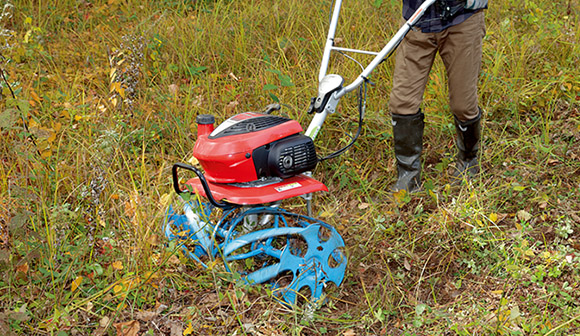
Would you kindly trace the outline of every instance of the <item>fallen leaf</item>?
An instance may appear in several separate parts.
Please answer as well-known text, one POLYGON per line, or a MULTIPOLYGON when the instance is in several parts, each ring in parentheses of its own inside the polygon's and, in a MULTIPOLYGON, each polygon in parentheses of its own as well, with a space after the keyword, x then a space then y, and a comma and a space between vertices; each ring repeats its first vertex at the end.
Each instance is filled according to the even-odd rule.
POLYGON ((121 89, 121 83, 119 82, 113 82, 112 84, 111 82, 110 89, 110 93, 114 93, 112 92, 117 91, 121 89))
POLYGON ((25 274, 28 272, 29 268, 28 263, 26 262, 22 264, 17 266, 16 269, 16 270, 25 274))
POLYGON ((411 266, 407 259, 405 258, 403 263, 406 270, 409 271, 411 270, 411 266))
POLYGON ((116 261, 112 263, 112 265, 113 269, 117 270, 121 270, 123 269, 123 265, 121 261, 116 261))
POLYGON ((9 319, 15 320, 21 322, 27 321, 31 318, 28 312, 23 312, 17 311, 19 312, 11 311, 10 311, 6 313, 6 314, 9 319))
POLYGON ((170 336, 182 336, 183 334, 183 329, 181 325, 181 323, 178 323, 173 321, 169 321, 168 323, 170 327, 170 336))
POLYGON ((515 305, 517 306, 513 307, 510 311, 510 315, 509 318, 510 320, 514 320, 518 319, 521 315, 521 313, 519 307, 519 306, 515 305))
POLYGON ((415 308, 415 312, 417 316, 421 316, 427 308, 428 306, 426 304, 422 303, 418 304, 417 304, 415 308))
POLYGON ((184 336, 189 335, 193 333, 194 329, 191 322, 190 321, 187 327, 183 332, 183 334, 184 336))
POLYGON ((134 321, 127 322, 123 322, 114 324, 114 328, 115 327, 117 332, 117 336, 135 336, 139 333, 140 325, 138 321, 134 320, 134 321))
POLYGON ((531 214, 524 210, 519 210, 516 215, 519 220, 525 222, 529 221, 532 217, 531 214))
POLYGON ((161 314, 162 312, 168 308, 168 306, 164 304, 158 302, 156 305, 156 309, 155 310, 157 314, 161 314))
POLYGON ((139 320, 146 322, 150 321, 157 317, 159 315, 157 312, 151 311, 145 311, 143 312, 137 312, 136 314, 136 318, 139 320))
POLYGON ((99 322, 99 326, 105 328, 109 324, 110 320, 107 316, 104 316, 99 322))
POLYGON ((106 328, 100 326, 96 328, 91 335, 92 336, 104 336, 106 331, 106 328))
POLYGON ((191 157, 188 161, 189 164, 194 165, 198 165, 199 163, 198 159, 194 157, 191 157))
POLYGON ((209 293, 203 297, 200 302, 200 303, 205 304, 215 305, 215 304, 220 302, 220 300, 218 294, 214 293, 209 293))
POLYGON ((62 123, 56 122, 57 123, 53 123, 53 131, 58 132, 62 129, 62 123))
POLYGON ((159 244, 159 240, 158 235, 154 234, 147 239, 147 241, 148 243, 153 246, 157 246, 159 244))
POLYGON ((407 197, 407 191, 404 189, 402 189, 392 194, 396 202, 400 204, 403 204, 408 202, 407 197))
POLYGON ((168 259, 168 263, 173 264, 179 264, 180 262, 178 257, 174 255, 171 255, 168 259))
POLYGON ((52 150, 50 149, 44 151, 42 151, 41 156, 41 157, 45 159, 50 157, 51 155, 52 157, 52 150))
POLYGON ((126 216, 130 218, 132 218, 135 216, 136 212, 136 202, 133 201, 133 200, 129 200, 125 202, 124 207, 124 211, 126 216))
POLYGON ((177 96, 178 92, 179 92, 179 88, 178 85, 174 84, 170 84, 169 87, 169 91, 173 96, 177 96))
POLYGON ((48 129, 49 133, 49 135, 46 140, 49 143, 53 143, 56 138, 56 132, 52 129, 48 129))
POLYGON ((343 332, 343 336, 355 336, 356 334, 353 329, 349 329, 343 332))
POLYGON ((497 221, 495 223, 497 224, 501 222, 506 218, 508 217, 508 214, 503 213, 499 213, 498 215, 497 213, 497 221))
POLYGON ((30 94, 34 101, 38 102, 40 105, 41 101, 41 100, 37 93, 33 90, 32 91, 31 89, 30 94))
POLYGON ((361 202, 358 206, 359 209, 362 210, 369 208, 370 204, 363 202, 362 204, 361 202))
POLYGON ((81 283, 83 279, 83 277, 82 276, 78 276, 75 280, 72 281, 71 286, 71 292, 73 292, 78 288, 81 283))
POLYGON ((4 335, 9 335, 10 331, 10 329, 8 325, 4 319, 3 315, 0 314, 0 333, 2 333, 4 335))

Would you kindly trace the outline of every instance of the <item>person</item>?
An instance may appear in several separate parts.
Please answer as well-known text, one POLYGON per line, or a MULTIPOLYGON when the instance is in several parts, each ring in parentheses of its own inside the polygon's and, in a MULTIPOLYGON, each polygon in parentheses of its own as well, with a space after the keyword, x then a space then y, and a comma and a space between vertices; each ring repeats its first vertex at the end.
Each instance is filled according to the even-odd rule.
MULTIPOLYGON (((483 9, 487 8, 487 0, 446 0, 437 2, 429 8, 421 19, 406 36, 397 49, 393 79, 393 88, 390 95, 389 108, 392 117, 394 149, 398 175, 397 180, 391 189, 397 191, 404 189, 408 192, 420 191, 421 183, 421 158, 424 123, 424 115, 420 107, 430 71, 438 52, 445 66, 448 79, 450 109, 454 116, 456 132, 456 145, 458 152, 453 177, 459 180, 479 173, 478 153, 480 140, 482 111, 478 105, 477 85, 481 64, 482 42, 486 32, 483 9)), ((403 0, 403 18, 407 21, 423 1, 419 0, 403 0)))

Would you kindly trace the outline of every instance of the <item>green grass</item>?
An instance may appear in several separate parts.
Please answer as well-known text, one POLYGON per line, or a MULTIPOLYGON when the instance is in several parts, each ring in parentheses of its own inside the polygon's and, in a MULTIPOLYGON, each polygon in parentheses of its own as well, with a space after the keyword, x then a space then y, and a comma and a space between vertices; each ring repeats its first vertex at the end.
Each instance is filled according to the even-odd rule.
MULTIPOLYGON (((426 122, 424 161, 425 192, 393 202, 388 199, 388 187, 395 179, 391 129, 386 108, 394 60, 388 60, 373 73, 364 128, 359 141, 344 156, 319 166, 314 175, 329 187, 330 192, 314 196, 316 216, 336 227, 346 241, 349 264, 343 286, 332 290, 328 304, 313 312, 301 306, 291 311, 276 302, 267 288, 235 285, 235 278, 216 265, 208 271, 183 258, 160 231, 167 205, 174 201, 169 170, 173 163, 189 161, 196 136, 195 115, 213 113, 219 122, 242 111, 258 111, 276 99, 284 105, 281 113, 308 125, 310 117, 304 112, 317 89, 318 70, 328 24, 330 2, 297 0, 268 3, 257 1, 117 1, 97 2, 20 0, 1 21, 6 33, 0 36, 3 69, 17 97, 12 99, 5 83, 1 83, 0 136, 0 335, 115 335, 125 322, 137 321, 140 335, 182 334, 293 335, 568 335, 580 333, 580 136, 580 30, 577 0, 549 2, 533 0, 492 2, 486 14, 487 29, 480 86, 480 103, 485 112, 482 158, 483 174, 469 185, 451 188, 446 171, 454 155, 452 119, 448 109, 444 67, 437 60, 425 96, 426 122), (20 117, 24 118, 35 141, 31 141, 20 117)), ((345 1, 338 34, 344 47, 379 50, 399 25, 400 1, 345 1)), ((353 94, 340 102, 339 113, 330 117, 316 143, 321 152, 330 153, 348 139, 343 134, 356 130, 356 100, 353 94)), ((359 70, 357 64, 334 54, 330 71, 353 81, 359 70)), ((303 200, 286 200, 284 207, 297 212, 305 212, 303 200)), ((364 64, 370 58, 356 56, 364 64)))

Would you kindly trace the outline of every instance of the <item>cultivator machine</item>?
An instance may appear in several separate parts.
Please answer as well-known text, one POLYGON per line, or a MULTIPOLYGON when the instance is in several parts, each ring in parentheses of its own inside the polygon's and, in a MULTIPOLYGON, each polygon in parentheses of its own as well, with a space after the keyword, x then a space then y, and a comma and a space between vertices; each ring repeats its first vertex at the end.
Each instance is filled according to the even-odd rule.
POLYGON ((270 284, 276 296, 289 305, 294 305, 301 297, 310 302, 322 300, 327 285, 341 286, 347 265, 344 241, 336 229, 330 225, 312 217, 311 208, 312 193, 328 190, 324 184, 312 178, 310 173, 320 161, 338 156, 354 143, 361 129, 365 106, 366 84, 373 69, 393 51, 409 30, 435 0, 427 0, 416 13, 379 53, 334 47, 333 42, 342 0, 336 0, 319 75, 319 88, 317 97, 313 98, 308 112, 315 115, 305 133, 298 122, 272 113, 280 109, 279 104, 269 105, 263 113, 248 112, 235 115, 216 127, 213 115, 201 115, 197 116, 198 132, 193 154, 205 172, 191 165, 177 163, 172 167, 173 186, 178 195, 189 194, 181 212, 169 207, 164 224, 164 232, 168 239, 178 242, 185 255, 205 267, 218 258, 224 262, 226 270, 240 273, 248 284, 270 284), (341 97, 359 88, 359 128, 349 145, 321 159, 316 153, 314 141, 328 115, 334 113, 341 97), (326 74, 330 55, 332 50, 376 55, 374 59, 350 85, 343 86, 344 80, 340 75, 326 74), (289 212, 280 207, 283 200, 300 197, 306 198, 308 215, 289 212), (179 171, 194 175, 181 186, 179 171))
POLYGON ((205 171, 205 175, 194 166, 178 163, 173 166, 173 181, 175 191, 179 194, 188 193, 205 197, 209 202, 201 202, 201 197, 193 197, 193 201, 185 203, 182 215, 169 208, 164 232, 169 239, 181 242, 181 247, 187 256, 205 266, 207 262, 221 257, 227 270, 240 272, 249 284, 269 283, 277 295, 285 302, 294 304, 301 294, 308 300, 321 298, 325 287, 329 283, 339 286, 343 280, 347 262, 343 239, 331 225, 305 215, 288 212, 279 207, 282 200, 328 189, 322 183, 304 174, 316 166, 317 160, 312 139, 301 134, 302 129, 297 122, 283 117, 257 113, 242 113, 227 120, 221 126, 213 129, 214 117, 207 115, 198 115, 198 137, 193 153, 205 171), (179 184, 179 173, 182 169, 197 176, 185 182, 185 190, 179 184), (215 211, 221 211, 216 222, 212 223, 215 211))

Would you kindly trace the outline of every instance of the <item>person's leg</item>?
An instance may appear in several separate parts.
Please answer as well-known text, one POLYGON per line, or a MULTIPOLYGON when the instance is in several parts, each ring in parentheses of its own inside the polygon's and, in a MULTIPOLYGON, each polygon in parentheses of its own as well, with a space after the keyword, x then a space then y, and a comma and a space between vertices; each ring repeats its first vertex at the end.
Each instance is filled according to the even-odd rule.
POLYGON ((462 23, 446 30, 440 37, 440 54, 446 67, 448 76, 450 107, 454 117, 457 135, 456 144, 458 151, 456 166, 453 176, 460 179, 468 178, 479 172, 478 152, 480 145, 481 123, 481 110, 478 105, 477 85, 481 66, 482 46, 482 40, 485 34, 484 12, 480 11, 462 23))
POLYGON ((449 91, 449 101, 451 111, 459 121, 464 122, 477 118, 479 114, 478 101, 478 83, 481 66, 482 48, 482 41, 485 34, 485 29, 484 12, 480 11, 469 18, 460 24, 451 27, 437 35, 439 45, 440 45, 439 53, 445 66, 447 71, 449 91))
POLYGON ((403 189, 409 192, 418 190, 420 186, 422 141, 424 125, 423 114, 419 109, 422 101, 425 88, 437 49, 433 34, 426 34, 416 31, 410 31, 397 50, 393 81, 393 86, 390 97, 389 107, 392 117, 394 148, 398 174, 397 181, 391 188, 394 192, 403 189))
POLYGON ((416 114, 419 110, 432 65, 437 52, 437 44, 435 38, 435 34, 426 34, 419 31, 411 30, 403 40, 396 51, 395 64, 393 76, 393 83, 389 103, 389 109, 392 114, 407 115, 416 114))

